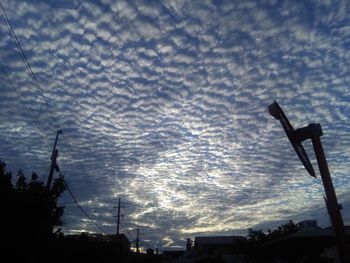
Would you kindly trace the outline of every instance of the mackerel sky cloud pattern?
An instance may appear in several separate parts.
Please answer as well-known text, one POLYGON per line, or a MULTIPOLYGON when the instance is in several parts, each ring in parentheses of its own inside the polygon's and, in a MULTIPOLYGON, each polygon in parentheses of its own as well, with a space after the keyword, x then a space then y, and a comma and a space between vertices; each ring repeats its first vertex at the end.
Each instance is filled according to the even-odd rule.
MULTIPOLYGON (((1 1, 45 96, 46 102, 28 72, 3 17, 0 21, 0 155, 14 174, 21 167, 28 176, 34 170, 46 181, 54 137, 58 128, 64 129, 58 145, 60 168, 75 195, 87 212, 109 233, 116 232, 115 207, 120 196, 125 207, 125 215, 121 229, 131 240, 135 239, 135 228, 139 226, 144 233, 144 246, 171 249, 184 247, 186 238, 204 234, 213 235, 246 234, 249 227, 261 228, 274 227, 289 220, 318 219, 321 225, 329 225, 320 178, 311 178, 301 165, 278 122, 268 114, 267 105, 276 99, 284 109, 294 127, 301 127, 313 122, 320 122, 324 131, 323 141, 338 197, 342 203, 345 223, 350 224, 349 152, 350 80, 349 3, 344 1, 124 1, 1 1)), ((98 232, 95 226, 86 220, 67 195, 61 201, 66 204, 63 229, 66 233, 86 231, 98 232)), ((311 145, 304 143, 318 173, 311 145)))

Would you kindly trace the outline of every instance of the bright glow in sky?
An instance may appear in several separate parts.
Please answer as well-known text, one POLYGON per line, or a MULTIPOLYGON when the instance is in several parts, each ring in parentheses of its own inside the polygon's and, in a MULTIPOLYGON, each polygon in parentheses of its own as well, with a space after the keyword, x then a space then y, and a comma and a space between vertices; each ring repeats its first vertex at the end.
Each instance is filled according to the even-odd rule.
MULTIPOLYGON (((294 127, 301 127, 313 122, 320 122, 324 131, 323 141, 338 197, 343 206, 344 222, 350 224, 349 162, 350 158, 349 122, 350 114, 349 42, 350 10, 349 1, 177 1, 111 1, 11 1, 2 3, 47 100, 47 104, 28 73, 11 37, 5 19, 0 19, 0 158, 6 161, 14 174, 21 167, 28 176, 34 170, 46 181, 54 137, 58 128, 64 129, 58 143, 60 168, 75 195, 87 212, 110 234, 116 231, 115 207, 120 196, 125 207, 121 230, 133 241, 136 236, 136 227, 140 227, 145 247, 157 247, 161 249, 185 247, 186 238, 204 234, 211 235, 246 234, 249 227, 258 228, 275 227, 290 220, 317 219, 323 227, 329 225, 323 198, 323 189, 319 178, 310 177, 300 163, 279 123, 268 114, 267 107, 275 98, 285 111, 294 127)), ((67 232, 84 231, 99 232, 70 201, 66 194, 61 201, 66 204, 63 230, 67 232)), ((311 145, 306 142, 305 147, 318 173, 311 145)))

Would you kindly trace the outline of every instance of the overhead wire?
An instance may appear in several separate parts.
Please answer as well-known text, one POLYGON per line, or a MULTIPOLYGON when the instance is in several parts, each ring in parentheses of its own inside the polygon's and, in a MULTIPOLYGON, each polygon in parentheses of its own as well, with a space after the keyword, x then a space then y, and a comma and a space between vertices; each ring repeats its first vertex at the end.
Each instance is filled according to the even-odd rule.
MULTIPOLYGON (((19 41, 17 35, 16 35, 13 27, 10 22, 3 6, 0 1, 0 6, 2 10, 3 15, 7 23, 10 33, 12 37, 15 41, 16 46, 19 52, 22 56, 22 58, 33 80, 35 85, 38 89, 45 103, 50 110, 54 113, 52 108, 47 99, 35 75, 27 58, 19 41)), ((257 138, 254 138, 253 140, 248 143, 250 144, 257 140, 257 138)), ((193 142, 192 141, 191 146, 195 144, 198 142, 193 142)), ((134 136, 134 144, 136 144, 136 139, 134 136)), ((256 136, 259 137, 261 136, 256 136)))
MULTIPOLYGON (((55 112, 49 103, 36 77, 21 45, 12 25, 7 15, 4 6, 0 0, 0 8, 2 12, 3 17, 7 25, 11 38, 13 39, 18 52, 21 56, 27 70, 33 81, 34 85, 39 91, 41 97, 48 108, 53 114, 53 118, 58 126, 60 126, 55 112)), ((2 67, 4 70, 5 76, 11 85, 12 88, 19 97, 22 104, 26 109, 30 111, 29 116, 38 130, 42 130, 38 120, 36 119, 33 111, 24 101, 20 93, 15 86, 14 83, 5 70, 3 66, 2 67)))
MULTIPOLYGON (((17 49, 22 58, 23 61, 34 83, 34 84, 39 91, 41 96, 47 107, 51 112, 55 121, 55 122, 58 126, 59 129, 61 126, 57 117, 57 114, 49 102, 34 73, 28 59, 27 58, 17 36, 11 23, 7 15, 4 7, 0 1, 0 7, 2 11, 3 16, 7 24, 10 34, 14 41, 17 49)), ((38 122, 36 120, 35 123, 38 128, 39 128, 38 122)), ((66 137, 69 141, 73 140, 69 138, 71 137, 66 137)), ((71 146, 73 146, 72 143, 71 146)))
POLYGON ((86 217, 90 222, 94 224, 97 228, 105 234, 107 234, 107 233, 103 228, 103 227, 98 224, 84 209, 79 203, 75 196, 71 190, 67 182, 66 181, 64 182, 67 188, 69 194, 73 200, 76 205, 80 210, 86 217))
MULTIPOLYGON (((11 23, 7 15, 4 7, 0 1, 0 7, 2 11, 3 16, 7 24, 10 34, 10 35, 14 40, 16 47, 18 51, 21 55, 23 61, 37 89, 38 89, 43 100, 49 109, 53 114, 53 118, 55 119, 55 123, 57 123, 60 127, 59 122, 57 116, 57 112, 55 112, 44 93, 44 92, 39 83, 26 56, 17 36, 11 23)), ((70 141, 73 141, 69 137, 65 137, 70 141)), ((71 146, 73 146, 72 143, 71 146)))
POLYGON ((3 16, 7 24, 10 34, 14 41, 17 49, 22 58, 23 61, 37 89, 39 90, 40 94, 48 108, 54 115, 53 115, 57 124, 58 124, 58 120, 56 116, 56 112, 54 111, 52 107, 49 103, 48 100, 45 95, 43 90, 40 85, 38 81, 26 56, 17 36, 11 23, 7 15, 4 7, 0 1, 0 8, 2 11, 3 16))
MULTIPOLYGON (((7 16, 4 8, 1 2, 0 1, 0 6, 2 10, 2 12, 8 25, 12 37, 15 41, 16 45, 16 47, 21 55, 26 67, 30 74, 36 87, 37 87, 45 103, 49 109, 53 112, 53 110, 46 97, 35 75, 25 54, 18 39, 10 22, 7 16)), ((69 193, 74 201, 74 202, 89 220, 94 223, 97 227, 105 233, 105 232, 91 217, 80 205, 71 191, 68 185, 67 184, 67 189, 69 193)), ((265 137, 267 133, 268 135, 269 130, 267 129, 261 133, 255 138, 253 140, 246 143, 248 145, 258 142, 260 138, 264 136, 265 137)), ((191 148, 193 146, 199 142, 194 142, 190 143, 191 148)), ((134 141, 135 147, 136 149, 136 134, 134 137, 134 141)), ((38 125, 34 119, 33 122, 39 129, 38 125)), ((74 159, 73 164, 77 165, 76 161, 74 159)), ((22 104, 24 104, 22 100, 21 98, 22 104)), ((72 144, 68 143, 69 144, 72 146, 72 144)), ((16 92, 15 88, 14 89, 16 92)))
POLYGON ((40 130, 39 123, 35 117, 34 117, 35 115, 33 111, 24 101, 21 94, 20 93, 15 86, 13 81, 12 77, 9 76, 9 74, 6 70, 2 64, 1 67, 5 76, 5 77, 10 85, 9 85, 15 93, 19 98, 21 103, 25 109, 31 113, 29 115, 35 127, 39 130, 40 130))

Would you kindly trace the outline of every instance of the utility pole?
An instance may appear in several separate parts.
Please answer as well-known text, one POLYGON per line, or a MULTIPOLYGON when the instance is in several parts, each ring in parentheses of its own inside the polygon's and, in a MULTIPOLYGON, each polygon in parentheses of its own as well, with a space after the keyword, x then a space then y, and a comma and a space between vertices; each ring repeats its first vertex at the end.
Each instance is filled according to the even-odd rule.
POLYGON ((136 251, 138 255, 140 251, 139 250, 139 228, 137 228, 137 232, 136 245, 136 251))
POLYGON ((139 262, 140 250, 140 235, 143 235, 139 233, 139 228, 136 229, 137 233, 137 236, 135 241, 136 245, 136 250, 135 261, 138 262, 139 262))
POLYGON ((272 116, 281 122, 282 126, 286 133, 292 145, 304 166, 311 176, 316 177, 316 175, 309 159, 301 143, 306 140, 311 139, 313 146, 319 169, 326 196, 325 200, 329 215, 331 219, 337 248, 339 257, 342 263, 349 263, 350 259, 349 246, 343 221, 342 216, 340 211, 341 205, 339 205, 328 167, 328 166, 324 151, 320 137, 323 135, 322 129, 320 124, 312 123, 305 127, 294 130, 284 113, 276 101, 269 106, 269 111, 272 116))
POLYGON ((120 214, 121 202, 121 198, 119 198, 118 202, 118 206, 117 221, 117 235, 119 235, 120 221, 120 214))
POLYGON ((58 155, 58 150, 56 150, 56 147, 59 135, 62 134, 62 130, 60 129, 61 130, 57 130, 56 138, 55 141, 52 152, 51 159, 51 165, 49 174, 46 187, 46 191, 49 192, 51 187, 51 183, 52 183, 54 169, 55 169, 57 165, 56 162, 58 155))

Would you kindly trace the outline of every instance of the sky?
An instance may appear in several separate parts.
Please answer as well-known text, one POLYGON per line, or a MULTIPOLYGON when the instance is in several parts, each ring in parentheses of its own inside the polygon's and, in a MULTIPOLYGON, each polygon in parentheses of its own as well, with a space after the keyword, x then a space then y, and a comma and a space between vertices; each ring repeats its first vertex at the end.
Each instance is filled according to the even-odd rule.
MULTIPOLYGON (((163 250, 185 248, 186 238, 202 235, 246 235, 248 228, 260 229, 275 228, 289 220, 317 219, 321 226, 329 226, 329 221, 323 197, 324 192, 311 143, 307 141, 303 143, 317 174, 317 179, 309 176, 291 146, 279 122, 269 115, 267 106, 277 99, 295 129, 313 122, 321 124, 324 134, 322 138, 337 195, 344 208, 342 212, 346 224, 350 224, 350 177, 349 172, 350 150, 349 128, 350 110, 350 49, 350 7, 348 1, 255 1, 185 0, 115 1, 111 0, 89 1, 13 1, 1 1, 35 77, 30 75, 2 13, 0 20, 0 157, 15 176, 20 167, 29 178, 33 170, 46 182, 49 169, 51 153, 57 129, 63 130, 58 142, 58 165, 76 198, 87 213, 108 233, 115 233, 118 198, 121 198, 123 218, 120 231, 131 240, 136 240, 136 228, 140 229, 142 246, 163 250)), ((65 206, 63 233, 100 232, 81 212, 66 192, 59 202, 65 206)))

